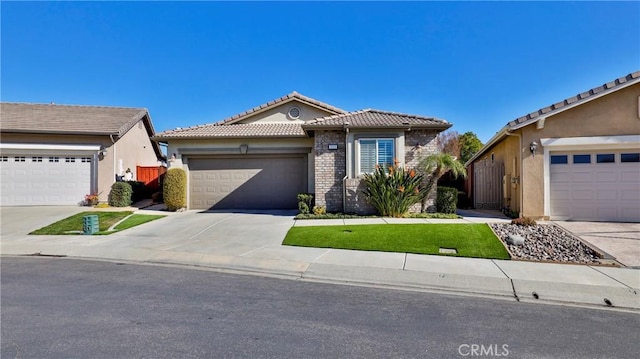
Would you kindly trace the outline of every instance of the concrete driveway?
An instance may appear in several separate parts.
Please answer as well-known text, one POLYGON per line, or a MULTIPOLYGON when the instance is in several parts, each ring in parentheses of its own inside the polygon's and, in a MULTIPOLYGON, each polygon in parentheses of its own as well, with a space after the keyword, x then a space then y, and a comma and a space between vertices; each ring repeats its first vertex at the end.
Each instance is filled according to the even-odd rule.
POLYGON ((583 240, 601 249, 612 256, 619 262, 626 266, 640 268, 640 223, 624 223, 602 222, 560 222, 554 222, 569 231, 583 240))

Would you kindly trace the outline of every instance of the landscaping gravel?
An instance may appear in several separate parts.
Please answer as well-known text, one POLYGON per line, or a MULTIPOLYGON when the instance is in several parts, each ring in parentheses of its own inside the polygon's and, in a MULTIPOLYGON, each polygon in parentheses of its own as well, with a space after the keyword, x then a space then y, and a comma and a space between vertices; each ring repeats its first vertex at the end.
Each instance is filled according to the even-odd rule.
POLYGON ((561 228, 551 224, 540 224, 532 226, 522 226, 513 224, 501 223, 494 223, 490 225, 496 234, 507 246, 514 258, 538 261, 546 261, 565 262, 591 264, 600 263, 599 258, 595 251, 594 251, 572 235, 561 228), (515 245, 509 244, 508 238, 509 234, 514 234, 519 235, 525 238, 525 245, 515 245))

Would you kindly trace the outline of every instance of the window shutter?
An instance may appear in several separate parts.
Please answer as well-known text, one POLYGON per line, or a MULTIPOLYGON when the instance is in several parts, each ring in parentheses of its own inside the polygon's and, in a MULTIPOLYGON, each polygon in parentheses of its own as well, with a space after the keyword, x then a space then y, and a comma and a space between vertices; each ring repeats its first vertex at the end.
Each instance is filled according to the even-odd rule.
POLYGON ((377 162, 376 155, 376 140, 360 140, 360 172, 365 173, 371 173, 375 170, 375 166, 377 162))

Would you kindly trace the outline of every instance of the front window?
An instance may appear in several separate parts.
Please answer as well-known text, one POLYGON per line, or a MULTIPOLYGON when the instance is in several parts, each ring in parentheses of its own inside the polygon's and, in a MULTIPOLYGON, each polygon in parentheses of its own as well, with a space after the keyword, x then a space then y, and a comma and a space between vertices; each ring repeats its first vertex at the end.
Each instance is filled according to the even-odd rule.
POLYGON ((360 173, 373 173, 377 164, 386 170, 388 167, 393 166, 395 157, 394 148, 395 146, 394 139, 390 139, 362 139, 359 141, 360 145, 360 173))

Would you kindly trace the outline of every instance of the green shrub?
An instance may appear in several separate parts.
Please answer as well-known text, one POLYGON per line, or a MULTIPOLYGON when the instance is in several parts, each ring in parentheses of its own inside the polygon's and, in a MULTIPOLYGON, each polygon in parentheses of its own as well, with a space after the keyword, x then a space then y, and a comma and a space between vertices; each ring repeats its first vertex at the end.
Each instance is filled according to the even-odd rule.
POLYGON ((314 206, 313 209, 313 214, 316 215, 323 215, 327 213, 326 211, 326 207, 322 206, 314 206))
POLYGON ((186 207, 186 199, 187 195, 186 184, 187 183, 186 174, 184 170, 180 168, 171 168, 166 173, 163 185, 163 194, 164 202, 168 210, 173 211, 186 207))
POLYGON ((451 214, 456 212, 457 204, 458 190, 454 188, 438 186, 437 189, 437 195, 436 204, 437 212, 442 213, 447 213, 451 214))
POLYGON ((131 205, 132 192, 132 188, 130 184, 126 182, 115 182, 112 186, 110 192, 108 196, 108 201, 110 206, 115 207, 126 207, 131 205))
POLYGON ((537 223, 533 218, 529 217, 523 217, 521 218, 517 218, 512 220, 511 223, 512 224, 523 226, 533 226, 537 224, 537 223))
POLYGON ((381 166, 377 166, 375 170, 372 174, 365 174, 363 180, 365 188, 363 192, 367 200, 378 212, 381 216, 402 217, 409 209, 414 204, 419 203, 426 194, 425 188, 420 186, 423 176, 414 170, 406 170, 401 167, 393 166, 388 167, 388 173, 381 166))
POLYGON ((298 195, 297 193, 298 209, 300 214, 309 214, 311 209, 313 206, 313 195, 308 193, 299 193, 298 195))

